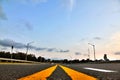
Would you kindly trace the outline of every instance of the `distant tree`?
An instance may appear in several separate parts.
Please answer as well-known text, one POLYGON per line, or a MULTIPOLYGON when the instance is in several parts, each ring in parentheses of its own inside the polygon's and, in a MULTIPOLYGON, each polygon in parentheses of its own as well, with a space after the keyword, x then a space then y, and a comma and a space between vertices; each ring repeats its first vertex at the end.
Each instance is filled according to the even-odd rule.
POLYGON ((51 62, 51 59, 47 59, 47 62, 51 62))
POLYGON ((79 59, 75 59, 74 58, 73 63, 79 63, 79 59))
POLYGON ((39 62, 45 62, 45 58, 40 56, 39 56, 37 60, 39 62))
POLYGON ((2 51, 1 53, 0 51, 0 57, 5 58, 10 58, 11 56, 10 52, 6 52, 2 51))
POLYGON ((80 62, 84 63, 85 61, 85 59, 82 59, 80 62))
POLYGON ((63 63, 68 63, 68 61, 69 60, 65 59, 64 58, 63 63))
POLYGON ((41 62, 41 56, 39 56, 37 60, 39 62, 41 62))
POLYGON ((4 52, 0 52, 0 57, 3 57, 4 56, 4 52))
POLYGON ((104 54, 104 59, 105 61, 109 61, 108 57, 107 59, 107 54, 104 54))
POLYGON ((34 54, 30 54, 28 55, 27 56, 27 60, 32 61, 36 61, 36 58, 34 54))

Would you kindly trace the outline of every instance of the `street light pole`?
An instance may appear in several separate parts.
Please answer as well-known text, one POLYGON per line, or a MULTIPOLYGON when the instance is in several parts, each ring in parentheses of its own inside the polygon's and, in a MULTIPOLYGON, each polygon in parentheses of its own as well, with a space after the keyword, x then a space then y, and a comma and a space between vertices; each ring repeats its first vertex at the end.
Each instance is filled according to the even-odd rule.
POLYGON ((94 55, 94 60, 96 60, 95 48, 95 45, 93 45, 94 55))
POLYGON ((27 60, 27 56, 29 47, 30 44, 34 42, 29 42, 28 44, 27 42, 26 51, 26 55, 25 60, 27 60))
POLYGON ((88 47, 88 57, 90 60, 90 51, 88 47))
POLYGON ((87 43, 92 46, 93 46, 94 56, 94 60, 96 60, 95 48, 95 45, 90 43, 87 43))

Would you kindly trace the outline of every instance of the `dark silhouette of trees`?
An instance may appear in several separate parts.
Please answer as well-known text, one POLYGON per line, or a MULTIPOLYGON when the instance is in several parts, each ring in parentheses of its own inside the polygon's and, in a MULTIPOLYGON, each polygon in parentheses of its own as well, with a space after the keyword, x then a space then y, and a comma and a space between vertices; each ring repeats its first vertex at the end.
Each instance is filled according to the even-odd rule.
POLYGON ((39 56, 37 60, 39 62, 45 62, 46 61, 44 57, 39 56))
POLYGON ((16 59, 25 60, 26 54, 21 52, 19 52, 11 54, 13 55, 13 59, 16 59))
POLYGON ((5 58, 10 58, 11 56, 10 52, 6 52, 2 51, 1 53, 0 51, 0 57, 5 58))
POLYGON ((104 54, 104 59, 105 61, 109 61, 108 57, 107 59, 107 54, 104 54))
POLYGON ((27 60, 32 61, 37 61, 37 59, 34 54, 28 54, 27 56, 27 60))
MULTIPOLYGON (((26 54, 21 52, 16 52, 18 53, 12 53, 12 59, 16 59, 25 60, 26 54)), ((10 52, 0 52, 0 57, 3 58, 11 58, 11 56, 10 52)), ((33 54, 28 54, 27 56, 27 60, 32 61, 37 61, 37 59, 35 55, 33 54)))
MULTIPOLYGON (((83 59, 81 60, 77 59, 71 60, 65 59, 57 60, 45 59, 45 58, 41 56, 37 57, 33 54, 27 54, 27 60, 30 61, 44 62, 51 63, 63 63, 67 64, 78 63, 87 63, 91 62, 89 63, 94 62, 99 63, 104 62, 102 63, 106 62, 104 63, 109 62, 120 62, 120 60, 114 61, 109 61, 108 57, 107 59, 107 54, 104 54, 103 59, 104 57, 104 60, 100 59, 100 60, 93 61, 89 59, 83 59)), ((20 52, 15 52, 17 53, 12 53, 12 59, 14 59, 25 60, 26 56, 26 53, 20 52)), ((11 53, 9 52, 1 51, 0 54, 0 58, 9 58, 10 60, 11 56, 11 53)))
MULTIPOLYGON (((46 59, 43 57, 39 56, 38 58, 33 54, 27 54, 27 60, 30 61, 44 62, 51 62, 51 59, 46 59)), ((17 53, 12 53, 12 59, 14 59, 25 60, 26 56, 26 54, 22 52, 15 52, 17 53)), ((0 58, 11 58, 11 56, 10 52, 0 52, 0 58)))
POLYGON ((69 60, 65 59, 64 58, 63 63, 68 63, 68 61, 69 60))
POLYGON ((73 60, 73 63, 79 63, 81 62, 77 59, 73 60))

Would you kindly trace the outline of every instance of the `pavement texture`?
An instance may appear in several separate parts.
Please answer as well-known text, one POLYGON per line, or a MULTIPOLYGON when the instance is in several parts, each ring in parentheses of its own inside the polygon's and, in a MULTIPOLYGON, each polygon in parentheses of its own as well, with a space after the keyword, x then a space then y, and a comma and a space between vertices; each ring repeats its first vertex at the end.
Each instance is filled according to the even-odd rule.
MULTIPOLYGON (((98 80, 120 80, 120 63, 108 63, 106 64, 60 64, 62 65, 77 71, 88 75, 92 76, 96 78, 98 78, 98 80), (118 71, 114 73, 113 71, 113 73, 109 72, 111 73, 100 72, 98 71, 88 70, 84 69, 84 67, 96 68, 101 69, 111 70, 118 71)), ((55 65, 56 64, 39 63, 41 64, 26 64, 20 63, 22 64, 18 64, 14 63, 16 64, 0 64, 0 80, 16 80, 20 78, 25 77, 29 75, 34 74, 34 73, 42 71, 55 65)), ((70 75, 69 77, 67 73, 65 73, 65 72, 62 68, 58 66, 48 78, 47 76, 47 80, 72 80, 70 75)))
POLYGON ((98 78, 100 80, 120 80, 120 63, 108 63, 104 64, 68 64, 63 66, 66 66, 77 71, 81 72, 94 77, 98 78), (83 69, 85 68, 84 67, 96 68, 100 69, 113 70, 118 72, 112 72, 108 73, 96 71, 83 69))
POLYGON ((0 80, 16 80, 22 77, 27 76, 40 71, 50 67, 54 65, 48 64, 27 64, 23 63, 19 64, 14 63, 16 64, 0 64, 0 80))
POLYGON ((71 77, 67 75, 63 69, 58 66, 54 72, 53 72, 51 76, 46 79, 48 80, 73 80, 70 78, 71 77))

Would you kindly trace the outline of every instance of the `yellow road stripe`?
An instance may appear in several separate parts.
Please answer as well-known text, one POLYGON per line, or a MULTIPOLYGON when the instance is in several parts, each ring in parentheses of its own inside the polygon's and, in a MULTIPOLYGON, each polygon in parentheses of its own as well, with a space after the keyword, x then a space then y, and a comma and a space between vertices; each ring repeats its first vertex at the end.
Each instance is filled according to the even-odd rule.
POLYGON ((28 76, 18 79, 19 80, 48 80, 46 78, 50 76, 55 69, 56 69, 57 65, 54 66, 49 68, 41 71, 28 76))
POLYGON ((69 68, 59 65, 71 78, 73 80, 98 80, 98 79, 91 76, 89 76, 85 74, 79 72, 69 68))

